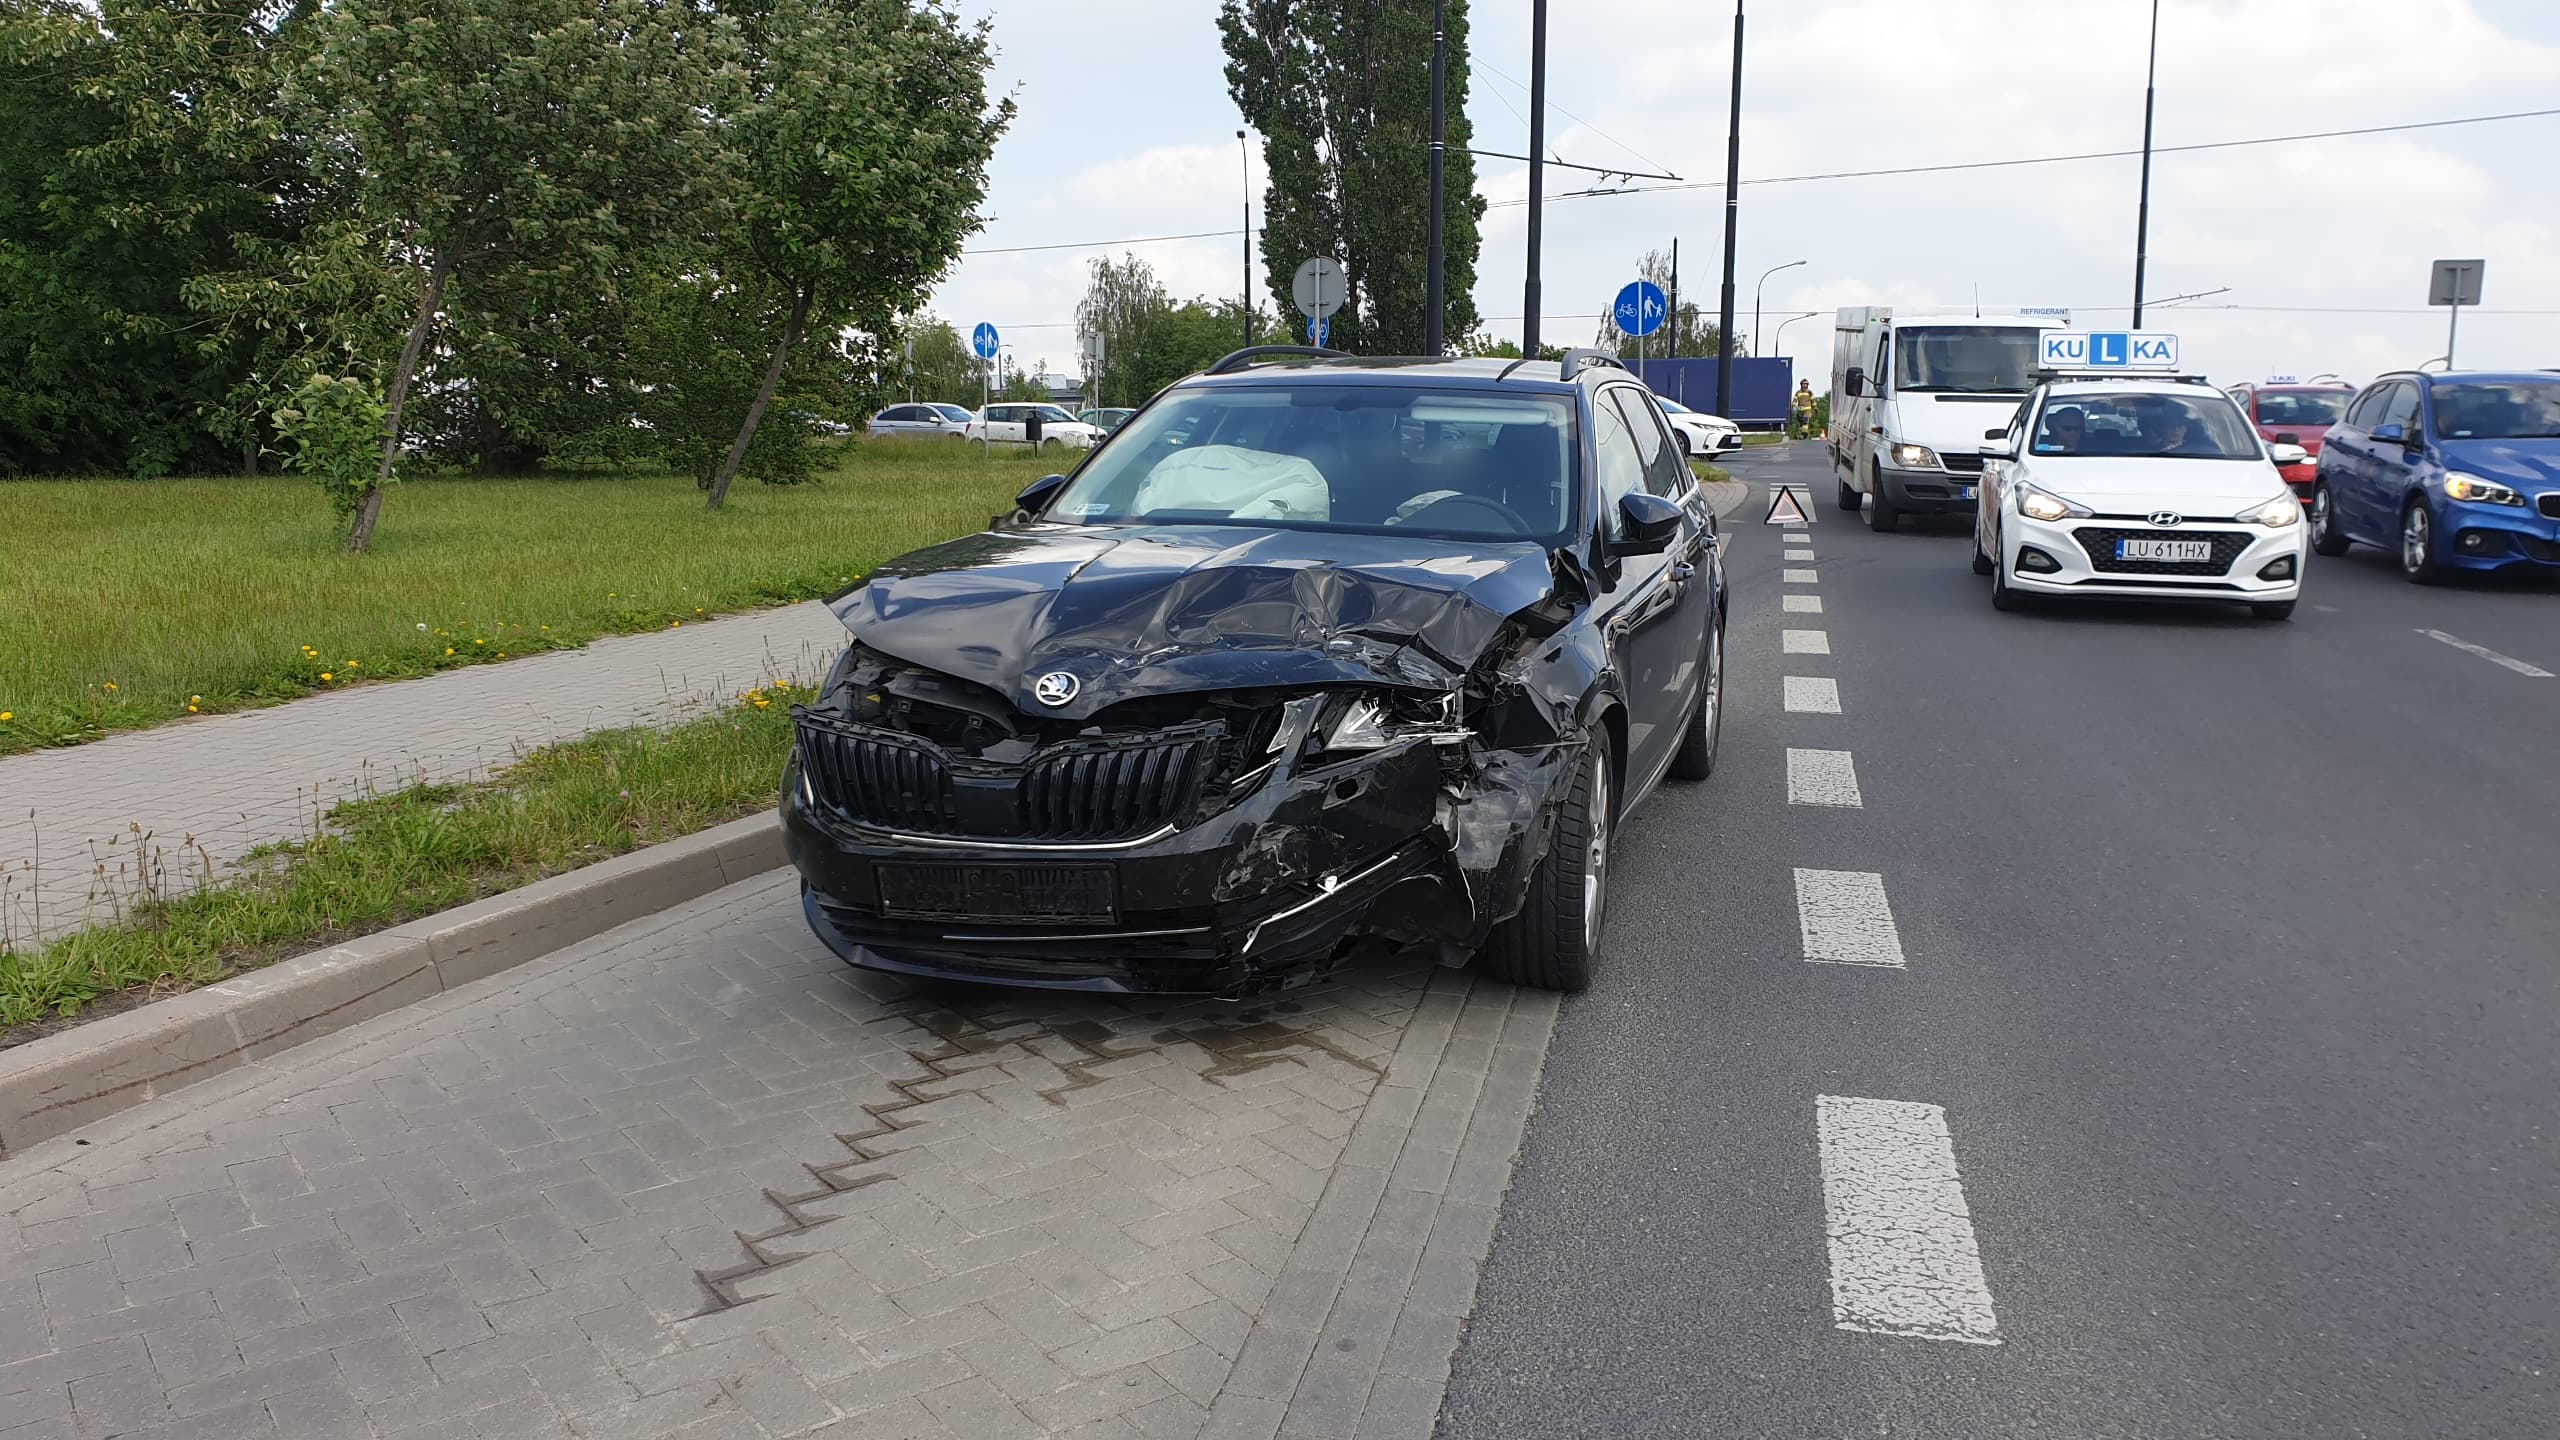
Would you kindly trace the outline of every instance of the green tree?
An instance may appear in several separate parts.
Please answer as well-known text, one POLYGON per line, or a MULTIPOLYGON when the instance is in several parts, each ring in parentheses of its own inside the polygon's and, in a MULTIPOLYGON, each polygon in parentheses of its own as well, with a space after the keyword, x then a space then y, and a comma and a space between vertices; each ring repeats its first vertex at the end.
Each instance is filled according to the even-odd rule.
MULTIPOLYGON (((1329 322, 1329 345, 1370 353, 1419 354, 1426 336, 1427 186, 1432 0, 1222 0, 1219 18, 1229 89, 1246 121, 1262 133, 1269 181, 1264 197, 1263 251, 1270 294, 1287 314, 1295 270, 1304 259, 1325 254, 1342 260, 1346 279, 1345 308, 1329 322)), ((1475 192, 1466 106, 1468 21, 1466 0, 1448 0, 1444 188, 1444 334, 1466 336, 1479 322, 1472 295, 1484 201, 1475 192)))
POLYGON ((241 426, 225 426, 227 400, 259 348, 248 336, 207 333, 187 294, 193 277, 226 269, 305 223, 316 198, 297 161, 298 144, 278 122, 278 96, 309 27, 300 6, 256 0, 176 6, 151 0, 0 0, 0 472, 110 470, 150 475, 254 460, 267 406, 251 405, 241 426))
MULTIPOLYGON (((1457 354, 1474 358, 1523 359, 1523 350, 1516 341, 1505 339, 1497 340, 1482 331, 1463 338, 1455 348, 1457 354)), ((1540 347, 1540 359, 1560 362, 1566 352, 1565 347, 1543 343, 1540 347)))
POLYGON ((765 369, 725 458, 708 483, 708 506, 718 508, 743 462, 796 344, 809 328, 885 333, 957 259, 964 238, 978 229, 992 147, 1015 114, 1011 99, 988 104, 985 77, 991 58, 987 22, 967 25, 931 0, 776 0, 753 25, 746 96, 724 127, 724 170, 738 187, 738 218, 703 281, 712 299, 758 308, 768 340, 765 369))
POLYGON ((887 357, 882 384, 882 391, 922 401, 965 405, 979 398, 983 367, 958 329, 937 316, 911 319, 893 329, 892 343, 883 347, 887 357))
POLYGON ((402 411, 452 284, 464 291, 499 276, 548 291, 566 311, 607 291, 622 262, 679 232, 700 233, 711 177, 704 117, 736 70, 734 26, 676 0, 340 0, 325 12, 325 48, 312 80, 342 120, 344 142, 359 160, 361 212, 390 238, 394 263, 414 285, 410 323, 387 377, 385 430, 375 481, 363 493, 347 537, 350 552, 367 548, 402 446, 402 411))
POLYGON ((1151 353, 1162 339, 1174 307, 1150 264, 1134 255, 1126 254, 1119 262, 1103 256, 1090 261, 1088 287, 1075 312, 1079 335, 1099 335, 1104 342, 1099 404, 1129 407, 1153 392, 1148 380, 1157 363, 1151 353))

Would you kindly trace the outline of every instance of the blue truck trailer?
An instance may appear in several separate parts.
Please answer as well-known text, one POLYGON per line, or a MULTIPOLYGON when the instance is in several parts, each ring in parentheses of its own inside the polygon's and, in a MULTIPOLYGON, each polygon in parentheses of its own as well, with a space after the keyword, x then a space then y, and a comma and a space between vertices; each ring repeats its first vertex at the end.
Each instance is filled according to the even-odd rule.
MULTIPOLYGON (((1788 416, 1794 380, 1790 357, 1736 357, 1729 419, 1746 428, 1782 427, 1788 416)), ((1624 361, 1656 393, 1698 410, 1716 414, 1718 360, 1709 357, 1624 361)))

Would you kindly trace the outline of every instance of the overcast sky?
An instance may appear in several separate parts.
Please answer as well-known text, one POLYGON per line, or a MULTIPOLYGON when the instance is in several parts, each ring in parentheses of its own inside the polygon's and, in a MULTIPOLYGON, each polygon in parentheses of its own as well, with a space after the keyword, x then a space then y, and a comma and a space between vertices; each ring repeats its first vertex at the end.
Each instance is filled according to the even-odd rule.
MULTIPOLYGON (((1743 105, 1737 328, 1750 331, 1754 284, 1768 267, 1804 259, 1766 281, 1764 331, 1811 310, 1768 348, 1827 383, 1830 312, 1847 303, 1992 308, 2067 305, 2082 326, 2128 321, 2139 162, 2130 158, 1943 174, 1752 184, 1754 178, 2136 148, 2141 140, 2146 0, 1752 0, 1743 105)), ((2147 313, 2146 327, 2177 330, 2187 363, 2225 381, 2334 370, 2353 380, 2443 354, 2446 313, 2423 305, 2431 259, 2484 257, 2485 305, 2462 319, 2457 357, 2466 368, 2560 366, 2560 116, 2155 158, 2147 293, 2153 300, 2228 287, 2228 293, 2147 313)), ((1072 368, 1074 306, 1097 248, 985 254, 993 249, 1240 229, 1246 185, 1210 0, 972 0, 996 24, 998 87, 1016 96, 1021 115, 995 154, 986 230, 932 303, 961 327, 992 320, 1024 367, 1072 368)), ((2560 0, 2166 0, 2161 9, 2156 144, 2167 146, 2560 107, 2560 0)), ((1594 177, 1548 171, 1543 338, 1582 344, 1644 250, 1679 240, 1683 294, 1713 314, 1719 277, 1731 12, 1718 0, 1615 0, 1605 29, 1578 0, 1553 0, 1549 42, 1549 156, 1676 173, 1702 188, 1564 200, 1594 177)), ((1525 153, 1530 0, 1475 0, 1472 114, 1479 148, 1525 153)), ((1495 334, 1518 337, 1524 258, 1526 167, 1481 160, 1478 183, 1489 201, 1476 301, 1495 334)), ((1241 287, 1240 236, 1126 246, 1152 263, 1176 296, 1234 296, 1241 287)))

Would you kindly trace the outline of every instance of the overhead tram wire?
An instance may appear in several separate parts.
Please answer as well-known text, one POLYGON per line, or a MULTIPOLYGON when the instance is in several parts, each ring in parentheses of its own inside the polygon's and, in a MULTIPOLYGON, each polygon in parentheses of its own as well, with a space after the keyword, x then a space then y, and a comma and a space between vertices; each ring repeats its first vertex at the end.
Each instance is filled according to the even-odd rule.
MULTIPOLYGON (((2154 147, 2153 154, 2188 153, 2393 133, 2560 116, 2560 107, 2304 133, 2154 147)), ((2017 158, 1746 178, 1739 182, 1746 186, 2010 168, 2140 156, 2140 148, 2017 158)), ((1557 199, 1646 194, 1712 188, 1722 182, 1704 181, 1564 192, 1548 198, 1557 199)), ((1521 201, 1494 201, 1487 208, 1509 208, 1525 203, 1521 201)))

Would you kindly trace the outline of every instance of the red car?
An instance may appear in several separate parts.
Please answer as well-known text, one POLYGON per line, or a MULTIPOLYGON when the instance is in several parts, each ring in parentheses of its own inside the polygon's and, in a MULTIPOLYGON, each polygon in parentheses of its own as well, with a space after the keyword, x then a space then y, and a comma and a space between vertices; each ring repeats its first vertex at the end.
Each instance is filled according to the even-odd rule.
POLYGON ((2307 454, 2303 463, 2280 467, 2280 473, 2307 506, 2316 480, 2316 464, 2328 427, 2339 422, 2357 391, 2347 384, 2296 383, 2284 378, 2234 386, 2228 392, 2267 443, 2298 443, 2307 454))

